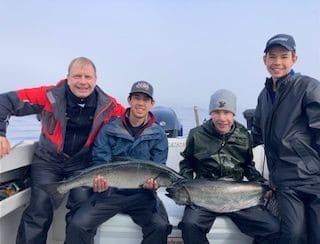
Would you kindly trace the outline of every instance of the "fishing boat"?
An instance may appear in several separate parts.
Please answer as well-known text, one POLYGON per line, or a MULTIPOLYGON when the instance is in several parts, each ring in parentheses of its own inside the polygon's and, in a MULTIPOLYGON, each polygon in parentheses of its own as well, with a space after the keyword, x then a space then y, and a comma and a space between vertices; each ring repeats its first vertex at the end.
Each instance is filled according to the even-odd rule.
MULTIPOLYGON (((136 244, 141 243, 142 237, 142 233, 140 227, 133 222, 130 217, 126 215, 118 214, 100 226, 95 237, 95 244, 136 244)), ((22 212, 29 203, 30 195, 30 188, 26 188, 17 192, 17 193, 0 201, 0 231, 1 243, 6 244, 11 244, 15 243, 16 235, 22 212)), ((27 168, 30 166, 35 145, 35 141, 22 141, 13 147, 10 154, 0 159, 0 182, 7 182, 14 179, 18 179, 23 176, 27 168)), ((243 234, 229 218, 224 216, 219 216, 216 220, 213 226, 207 236, 210 243, 225 244, 248 244, 252 242, 252 238, 243 234)), ((173 226, 172 232, 168 238, 168 244, 182 244, 181 232, 177 226, 183 214, 184 207, 175 204, 174 201, 164 195, 164 189, 160 188, 158 193, 166 208, 168 213, 170 222, 173 226)), ((63 244, 65 236, 65 224, 64 217, 67 211, 64 202, 57 211, 55 211, 53 222, 48 234, 47 244, 63 244)), ((178 170, 178 163, 181 159, 180 153, 185 147, 186 137, 177 136, 172 138, 168 138, 169 144, 169 152, 167 165, 173 169, 178 170)), ((262 146, 254 149, 254 157, 257 169, 267 175, 267 170, 263 168, 265 159, 262 146)), ((181 135, 182 126, 178 126, 179 132, 174 135, 181 135)))

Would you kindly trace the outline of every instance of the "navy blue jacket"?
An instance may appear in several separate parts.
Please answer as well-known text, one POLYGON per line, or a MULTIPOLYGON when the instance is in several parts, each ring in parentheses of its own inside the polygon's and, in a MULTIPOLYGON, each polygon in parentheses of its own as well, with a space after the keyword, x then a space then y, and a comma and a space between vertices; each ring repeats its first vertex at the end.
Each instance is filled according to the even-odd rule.
POLYGON ((153 114, 149 112, 151 121, 138 137, 133 137, 127 130, 124 122, 124 118, 118 118, 103 126, 98 135, 95 141, 92 153, 94 163, 108 162, 112 161, 112 157, 128 157, 138 159, 156 161, 154 162, 165 164, 167 159, 168 151, 168 141, 165 132, 162 127, 155 123, 155 118, 153 114))
POLYGON ((264 144, 266 153, 271 182, 275 187, 290 186, 294 186, 320 183, 320 85, 319 81, 309 77, 298 74, 289 75, 277 81, 277 85, 274 100, 272 98, 272 79, 267 79, 266 86, 259 95, 257 109, 256 107, 253 129, 253 136, 255 144, 264 144))

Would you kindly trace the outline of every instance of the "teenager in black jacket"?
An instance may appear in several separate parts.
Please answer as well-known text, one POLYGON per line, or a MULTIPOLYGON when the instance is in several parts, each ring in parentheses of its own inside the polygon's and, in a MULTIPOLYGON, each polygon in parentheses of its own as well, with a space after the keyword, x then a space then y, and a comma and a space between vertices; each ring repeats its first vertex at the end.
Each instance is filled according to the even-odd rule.
POLYGON ((280 243, 300 244, 305 243, 313 244, 320 243, 320 234, 319 230, 320 222, 320 83, 315 79, 295 73, 292 69, 297 60, 295 42, 292 36, 284 34, 280 34, 273 37, 267 42, 263 59, 267 69, 271 76, 266 80, 265 87, 259 96, 254 119, 253 136, 255 144, 264 144, 270 175, 270 183, 275 188, 281 219, 281 236, 280 243))

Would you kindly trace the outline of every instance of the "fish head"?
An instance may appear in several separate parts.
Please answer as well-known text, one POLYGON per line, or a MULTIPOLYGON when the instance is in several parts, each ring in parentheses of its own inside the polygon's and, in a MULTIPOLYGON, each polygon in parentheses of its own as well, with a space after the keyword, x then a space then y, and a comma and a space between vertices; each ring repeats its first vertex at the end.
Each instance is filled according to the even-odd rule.
POLYGON ((184 205, 189 203, 190 201, 190 196, 188 191, 186 187, 182 186, 173 186, 165 188, 167 192, 165 195, 170 198, 174 200, 176 204, 180 205, 184 205))

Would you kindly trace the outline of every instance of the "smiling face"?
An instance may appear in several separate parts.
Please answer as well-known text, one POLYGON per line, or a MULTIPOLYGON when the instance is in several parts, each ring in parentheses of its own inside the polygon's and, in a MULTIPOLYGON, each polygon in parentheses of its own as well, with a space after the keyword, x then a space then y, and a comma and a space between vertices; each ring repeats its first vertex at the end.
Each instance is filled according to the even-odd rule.
POLYGON ((67 85, 68 83, 70 89, 75 96, 82 98, 88 97, 94 90, 96 85, 96 74, 95 69, 90 63, 84 62, 86 63, 80 62, 76 62, 74 63, 73 63, 69 70, 69 74, 67 76, 67 85))
POLYGON ((226 134, 230 132, 232 127, 234 123, 234 115, 232 112, 225 110, 216 110, 211 113, 211 115, 212 121, 216 130, 219 134, 226 134))
POLYGON ((132 93, 128 98, 128 102, 131 108, 130 111, 130 115, 129 117, 130 121, 132 120, 136 122, 139 121, 144 122, 147 117, 150 110, 153 107, 154 103, 154 102, 151 97, 143 93, 132 93))
POLYGON ((274 81, 276 81, 281 78, 287 75, 290 71, 297 60, 297 57, 294 52, 290 51, 285 48, 281 46, 275 46, 271 48, 270 49, 263 58, 265 65, 273 80, 274 81))

